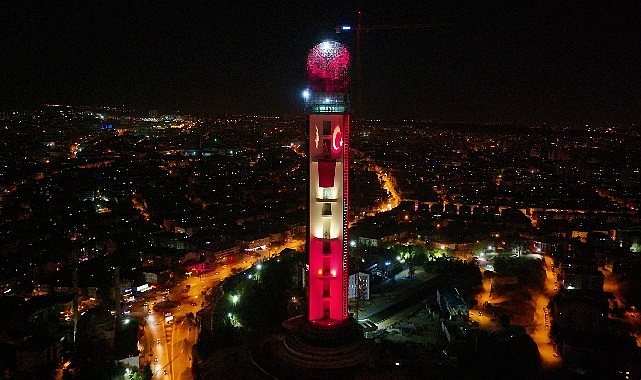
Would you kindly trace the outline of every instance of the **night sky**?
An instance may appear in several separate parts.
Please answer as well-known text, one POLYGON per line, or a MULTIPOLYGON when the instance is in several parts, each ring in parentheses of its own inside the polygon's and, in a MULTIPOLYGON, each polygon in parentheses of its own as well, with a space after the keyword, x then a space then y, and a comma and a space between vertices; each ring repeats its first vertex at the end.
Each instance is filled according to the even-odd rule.
POLYGON ((86 105, 126 105, 143 110, 154 109, 190 113, 279 115, 303 112, 300 94, 305 85, 305 58, 308 50, 324 38, 334 38, 354 47, 354 34, 334 34, 334 26, 355 21, 356 10, 363 9, 365 26, 438 23, 433 29, 374 30, 364 33, 362 46, 364 90, 363 116, 388 119, 424 119, 436 121, 566 125, 640 123, 641 111, 641 7, 609 4, 613 1, 359 1, 89 1, 41 1, 7 0, 0 3, 0 110, 34 107, 47 103, 86 105))

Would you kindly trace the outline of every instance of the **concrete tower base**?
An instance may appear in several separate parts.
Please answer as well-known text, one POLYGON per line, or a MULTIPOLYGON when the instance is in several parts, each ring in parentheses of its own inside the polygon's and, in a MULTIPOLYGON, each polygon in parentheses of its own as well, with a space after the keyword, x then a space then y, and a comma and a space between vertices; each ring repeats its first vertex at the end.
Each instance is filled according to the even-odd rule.
POLYGON ((353 378, 357 374, 362 372, 371 356, 372 347, 364 337, 361 327, 351 318, 340 323, 329 326, 321 326, 304 321, 288 334, 263 344, 252 352, 252 359, 264 373, 276 379, 334 379, 353 378))

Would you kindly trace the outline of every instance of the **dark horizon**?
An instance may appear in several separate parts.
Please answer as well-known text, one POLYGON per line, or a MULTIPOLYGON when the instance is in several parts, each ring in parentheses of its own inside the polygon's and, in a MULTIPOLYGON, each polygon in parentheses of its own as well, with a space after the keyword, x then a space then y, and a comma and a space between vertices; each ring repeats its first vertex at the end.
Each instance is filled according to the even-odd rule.
POLYGON ((35 107, 47 103, 71 104, 124 105, 139 109, 179 110, 186 113, 283 115, 302 113, 301 91, 306 87, 304 68, 306 51, 319 41, 331 37, 347 44, 355 55, 354 34, 334 34, 334 26, 354 23, 357 9, 363 9, 365 26, 386 25, 442 24, 428 29, 374 30, 364 33, 362 41, 364 105, 361 115, 367 118, 432 120, 438 122, 500 123, 521 125, 542 124, 561 126, 635 124, 641 120, 641 72, 641 28, 634 18, 639 8, 600 4, 541 2, 523 5, 509 3, 484 7, 453 2, 374 4, 338 1, 296 4, 236 2, 232 4, 105 3, 91 2, 55 4, 40 1, 29 3, 15 1, 4 4, 0 13, 1 48, 6 53, 0 63, 0 110, 35 107))

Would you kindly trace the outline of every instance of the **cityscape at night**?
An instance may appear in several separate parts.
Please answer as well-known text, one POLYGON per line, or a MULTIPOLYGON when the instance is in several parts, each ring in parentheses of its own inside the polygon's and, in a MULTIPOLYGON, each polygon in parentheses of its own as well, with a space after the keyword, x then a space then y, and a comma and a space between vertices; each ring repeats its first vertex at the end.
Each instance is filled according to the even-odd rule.
POLYGON ((641 379, 641 73, 639 9, 592 4, 540 2, 483 6, 454 2, 367 4, 356 2, 247 4, 81 3, 9 2, 0 6, 0 47, 8 54, 0 63, 0 367, 4 379, 409 379, 641 379))

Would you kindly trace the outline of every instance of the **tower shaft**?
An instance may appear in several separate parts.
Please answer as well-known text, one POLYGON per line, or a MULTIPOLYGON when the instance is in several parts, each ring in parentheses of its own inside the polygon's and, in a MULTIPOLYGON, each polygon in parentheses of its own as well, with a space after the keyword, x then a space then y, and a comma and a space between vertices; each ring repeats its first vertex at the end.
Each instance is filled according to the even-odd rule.
POLYGON ((348 50, 338 42, 325 41, 310 50, 307 62, 307 72, 311 87, 307 93, 306 107, 308 114, 309 210, 308 234, 309 270, 308 320, 313 324, 329 326, 345 321, 349 318, 348 309, 348 242, 347 235, 348 219, 349 149, 350 110, 349 103, 349 82, 347 74, 350 59, 348 50))
POLYGON ((318 323, 329 324, 333 321, 342 321, 348 318, 348 304, 347 300, 348 282, 348 273, 347 260, 348 256, 347 233, 348 208, 349 146, 349 115, 345 113, 331 113, 310 113, 309 118, 309 171, 310 175, 309 190, 309 290, 309 320, 318 323))

